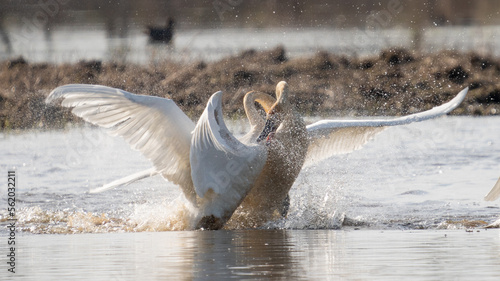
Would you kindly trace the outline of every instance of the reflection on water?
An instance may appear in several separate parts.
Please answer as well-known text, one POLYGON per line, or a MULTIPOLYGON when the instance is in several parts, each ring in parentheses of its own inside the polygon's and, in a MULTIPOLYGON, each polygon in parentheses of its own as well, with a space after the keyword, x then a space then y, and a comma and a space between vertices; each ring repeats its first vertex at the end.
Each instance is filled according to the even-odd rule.
MULTIPOLYGON (((37 280, 69 279, 74 280, 137 280, 139 276, 143 280, 221 280, 231 278, 240 278, 274 280, 278 279, 309 280, 341 279, 346 280, 400 280, 409 278, 413 280, 497 280, 500 273, 500 234, 498 230, 476 232, 454 231, 350 231, 328 230, 248 230, 244 231, 209 231, 64 235, 24 235, 19 238, 18 259, 19 265, 15 280, 31 280, 36 276, 37 280)), ((0 263, 0 271, 5 272, 6 265, 0 263)))
POLYGON ((285 231, 275 230, 266 230, 262 231, 238 231, 208 232, 197 233, 195 241, 195 248, 193 262, 193 277, 225 275, 246 276, 252 275, 274 277, 299 276, 304 270, 298 260, 294 259, 296 254, 295 246, 290 240, 289 233, 285 231))

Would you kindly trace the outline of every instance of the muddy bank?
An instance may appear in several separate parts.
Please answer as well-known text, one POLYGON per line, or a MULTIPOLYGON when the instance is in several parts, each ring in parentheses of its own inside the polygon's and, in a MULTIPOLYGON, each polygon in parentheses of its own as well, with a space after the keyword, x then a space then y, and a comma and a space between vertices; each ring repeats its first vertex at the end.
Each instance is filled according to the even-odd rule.
POLYGON ((294 102, 302 114, 330 116, 360 116, 403 115, 429 109, 449 100, 467 85, 471 91, 463 104, 451 114, 464 115, 485 115, 500 114, 500 59, 473 53, 444 52, 422 55, 399 49, 387 50, 377 56, 366 58, 347 57, 321 52, 311 57, 288 59, 284 47, 265 52, 247 51, 235 56, 211 63, 202 62, 178 63, 167 61, 157 64, 144 66, 93 61, 59 65, 43 64, 33 64, 20 59, 4 62, 0 66, 0 129, 50 128, 63 127, 68 123, 80 121, 58 105, 46 106, 43 99, 57 86, 73 83, 100 84, 123 89, 138 94, 146 94, 171 98, 195 120, 200 115, 210 95, 219 90, 224 91, 224 109, 226 114, 233 116, 243 114, 242 101, 244 94, 252 89, 273 94, 276 83, 284 79, 290 84, 294 102))

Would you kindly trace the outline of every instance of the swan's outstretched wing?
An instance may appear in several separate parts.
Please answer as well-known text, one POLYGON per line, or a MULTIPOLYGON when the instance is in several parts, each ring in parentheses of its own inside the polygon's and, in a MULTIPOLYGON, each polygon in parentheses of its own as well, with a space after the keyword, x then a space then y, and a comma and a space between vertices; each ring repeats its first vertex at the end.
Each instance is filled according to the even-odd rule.
POLYGON ((88 193, 100 193, 113 188, 120 186, 124 186, 145 178, 151 177, 158 174, 158 173, 155 167, 139 172, 133 174, 113 181, 102 186, 98 188, 91 189, 88 193))
POLYGON ((256 145, 246 145, 237 140, 229 131, 226 126, 223 119, 221 98, 223 92, 216 92, 210 99, 205 110, 199 120, 193 133, 190 156, 191 162, 191 173, 196 192, 200 198, 204 198, 207 194, 212 192, 217 195, 222 195, 224 202, 233 204, 236 203, 235 208, 248 192, 264 166, 267 156, 267 151, 264 146, 256 145))
POLYGON ((305 163, 304 165, 309 165, 335 155, 351 152, 360 148, 375 135, 383 130, 387 126, 391 126, 407 124, 431 119, 445 114, 456 108, 464 99, 469 89, 465 88, 454 98, 450 101, 446 103, 423 112, 397 118, 364 120, 322 120, 307 126, 308 134, 310 143, 305 163))
POLYGON ((495 185, 490 191, 484 198, 487 201, 493 201, 499 198, 500 196, 500 178, 499 178, 495 185))
POLYGON ((180 186, 188 199, 194 201, 195 195, 191 177, 191 172, 189 160, 191 133, 195 126, 193 122, 178 108, 172 100, 158 97, 137 95, 118 89, 96 85, 88 85, 74 84, 59 87, 53 90, 46 100, 47 103, 63 97, 62 106, 73 107, 72 113, 91 123, 109 129, 113 135, 120 135, 128 142, 131 147, 140 151, 153 162, 157 172, 167 179, 180 186))
POLYGON ((308 166, 328 158, 334 155, 345 154, 359 149, 378 133, 385 129, 385 127, 358 127, 354 126, 352 127, 342 127, 333 129, 328 132, 321 132, 313 130, 308 130, 310 138, 310 141, 304 166, 308 166))

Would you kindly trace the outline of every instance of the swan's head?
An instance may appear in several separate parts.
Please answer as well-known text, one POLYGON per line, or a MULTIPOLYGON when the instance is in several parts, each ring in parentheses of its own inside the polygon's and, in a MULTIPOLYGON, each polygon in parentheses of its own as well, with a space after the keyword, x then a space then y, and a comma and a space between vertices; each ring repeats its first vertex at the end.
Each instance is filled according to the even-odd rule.
POLYGON ((284 81, 282 81, 277 84, 276 90, 276 94, 277 100, 270 109, 267 113, 266 123, 262 132, 257 139, 257 142, 267 139, 269 135, 275 133, 278 128, 281 124, 286 116, 291 112, 291 107, 288 101, 288 84, 284 81))
POLYGON ((256 102, 260 104, 264 110, 266 114, 267 114, 273 105, 275 104, 276 100, 271 96, 262 92, 259 92, 251 91, 245 94, 243 102, 246 113, 249 114, 249 111, 254 111, 255 107, 254 103, 256 102))

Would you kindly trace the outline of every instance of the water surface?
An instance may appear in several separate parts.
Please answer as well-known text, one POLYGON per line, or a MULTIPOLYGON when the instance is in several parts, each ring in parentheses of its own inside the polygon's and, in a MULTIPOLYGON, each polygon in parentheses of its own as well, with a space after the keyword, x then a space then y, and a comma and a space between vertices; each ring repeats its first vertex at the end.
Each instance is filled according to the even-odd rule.
MULTIPOLYGON (((19 262, 18 272, 12 280, 43 280, 65 279, 78 280, 162 280, 223 280, 233 278, 267 280, 446 280, 497 280, 500 275, 500 236, 497 230, 482 230, 478 232, 468 232, 456 230, 425 231, 331 230, 241 230, 237 231, 210 231, 92 234, 68 235, 21 235, 21 246, 18 256, 19 262)), ((6 265, 2 263, 0 270, 4 275, 6 265)))
MULTIPOLYGON (((400 279, 411 276, 413 280, 471 280, 492 280, 500 275, 500 235, 497 229, 483 228, 500 217, 500 201, 484 202, 483 197, 500 177, 500 117, 444 117, 429 121, 386 129, 361 149, 350 154, 333 157, 303 170, 290 192, 291 206, 287 218, 270 222, 261 229, 241 229, 237 225, 221 231, 168 231, 176 229, 175 210, 181 200, 179 188, 159 177, 152 177, 121 188, 98 194, 89 194, 88 190, 127 175, 150 167, 150 163, 139 153, 130 149, 122 139, 108 136, 104 130, 88 127, 44 132, 0 133, 0 169, 5 176, 8 170, 15 170, 18 181, 16 196, 17 204, 17 240, 18 272, 15 277, 26 281, 38 275, 43 281, 58 278, 109 280, 132 280, 138 277, 155 280, 171 278, 210 280, 227 277, 239 277, 311 279, 400 279)), ((0 254, 7 253, 7 229, 2 227, 0 231, 0 254)), ((237 134, 244 133, 249 126, 243 121, 235 121, 229 127, 237 134)), ((8 215, 2 202, 0 222, 4 226, 8 215)), ((3 261, 0 265, 0 276, 6 276, 7 264, 3 261)), ((2 190, 0 200, 7 203, 6 193, 2 190)))

